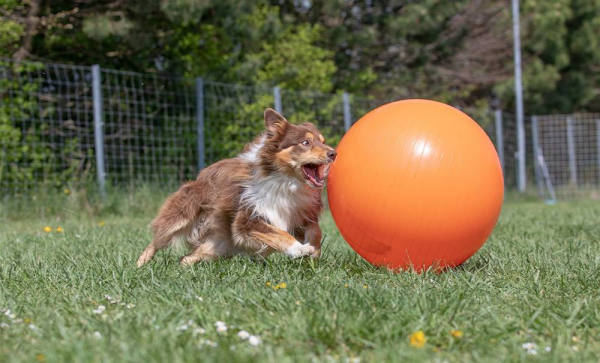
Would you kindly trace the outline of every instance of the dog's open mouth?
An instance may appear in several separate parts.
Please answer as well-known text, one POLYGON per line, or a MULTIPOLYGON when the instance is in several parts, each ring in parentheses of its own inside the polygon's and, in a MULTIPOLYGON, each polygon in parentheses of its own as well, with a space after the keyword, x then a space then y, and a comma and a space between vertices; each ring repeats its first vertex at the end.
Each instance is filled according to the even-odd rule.
POLYGON ((301 166, 305 178, 312 186, 317 187, 323 187, 329 168, 329 164, 305 164, 301 166))

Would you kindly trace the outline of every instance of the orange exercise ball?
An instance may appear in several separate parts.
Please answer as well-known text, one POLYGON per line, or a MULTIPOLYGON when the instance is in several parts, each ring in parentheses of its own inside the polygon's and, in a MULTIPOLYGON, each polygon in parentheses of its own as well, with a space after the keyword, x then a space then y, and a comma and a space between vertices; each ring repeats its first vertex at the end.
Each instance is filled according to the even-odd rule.
POLYGON ((337 157, 332 166, 328 181, 328 200, 333 217, 343 237, 355 251, 372 264, 395 269, 414 268, 417 272, 431 267, 437 270, 460 265, 477 251, 489 236, 498 219, 503 199, 503 178, 500 162, 492 142, 477 123, 460 110, 439 102, 419 99, 411 99, 386 104, 371 111, 354 124, 339 143, 337 157))

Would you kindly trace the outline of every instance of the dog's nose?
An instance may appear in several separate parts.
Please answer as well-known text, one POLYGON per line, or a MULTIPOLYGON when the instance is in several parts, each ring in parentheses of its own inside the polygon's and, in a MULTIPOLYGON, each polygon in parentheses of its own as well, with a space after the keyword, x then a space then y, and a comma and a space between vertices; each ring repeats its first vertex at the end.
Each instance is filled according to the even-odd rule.
POLYGON ((331 150, 327 152, 327 155, 330 161, 333 162, 335 159, 337 155, 337 152, 335 150, 331 150))

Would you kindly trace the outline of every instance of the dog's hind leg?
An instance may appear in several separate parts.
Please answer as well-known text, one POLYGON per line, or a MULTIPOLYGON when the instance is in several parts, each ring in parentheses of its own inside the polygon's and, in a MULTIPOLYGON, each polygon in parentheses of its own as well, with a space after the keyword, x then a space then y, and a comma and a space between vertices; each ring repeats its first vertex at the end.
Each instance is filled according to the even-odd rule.
POLYGON ((167 247, 176 236, 181 234, 184 230, 188 228, 191 222, 190 220, 180 215, 169 215, 166 213, 160 213, 158 217, 152 222, 152 226, 154 233, 154 237, 153 239, 139 257, 137 261, 137 266, 140 267, 150 261, 158 250, 167 247))

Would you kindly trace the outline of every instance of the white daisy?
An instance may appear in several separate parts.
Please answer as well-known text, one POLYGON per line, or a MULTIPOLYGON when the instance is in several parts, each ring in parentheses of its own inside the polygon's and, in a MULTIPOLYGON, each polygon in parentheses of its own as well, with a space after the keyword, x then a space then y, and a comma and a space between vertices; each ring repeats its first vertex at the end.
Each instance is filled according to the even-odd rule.
POLYGON ((95 314, 100 314, 105 311, 106 307, 104 305, 100 305, 95 309, 91 311, 95 314))
POLYGON ((249 338, 250 336, 250 334, 246 331, 242 330, 237 333, 239 334, 237 334, 240 339, 245 340, 249 338))
POLYGON ((227 326, 224 322, 220 321, 218 321, 215 323, 216 331, 219 333, 223 333, 227 331, 227 326))
POLYGON ((257 346, 262 343, 260 337, 252 335, 248 338, 248 340, 249 344, 253 346, 257 346))

